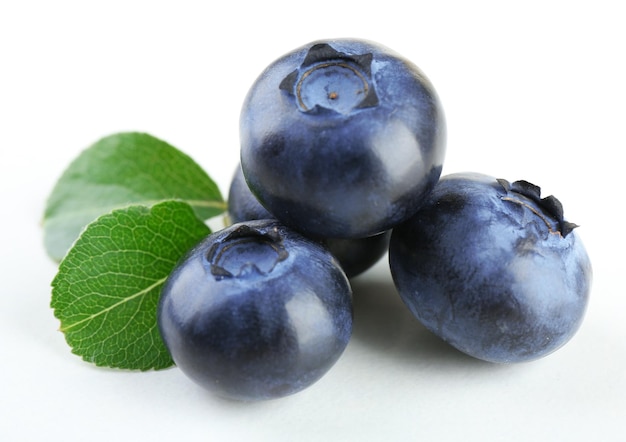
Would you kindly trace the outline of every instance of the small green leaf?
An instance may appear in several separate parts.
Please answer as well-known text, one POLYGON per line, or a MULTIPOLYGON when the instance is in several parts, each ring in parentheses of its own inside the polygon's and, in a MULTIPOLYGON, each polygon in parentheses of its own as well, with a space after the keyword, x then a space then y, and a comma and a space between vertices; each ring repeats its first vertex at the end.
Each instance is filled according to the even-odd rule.
POLYGON ((102 216, 87 226, 61 263, 57 274, 52 283, 52 307, 67 341, 74 353, 99 366, 144 370, 164 368, 174 364, 161 339, 157 326, 156 311, 161 288, 177 262, 186 252, 210 232, 206 224, 199 220, 187 203, 179 201, 166 201, 154 205, 150 208, 142 206, 130 206, 102 216))
POLYGON ((142 133, 120 133, 103 138, 81 153, 64 172, 56 184, 47 202, 43 222, 45 247, 51 258, 58 260, 62 258, 87 224, 111 210, 134 204, 148 206, 164 200, 178 199, 186 201, 200 219, 205 220, 224 212, 226 205, 217 186, 201 167, 188 156, 167 143, 150 135, 142 133))

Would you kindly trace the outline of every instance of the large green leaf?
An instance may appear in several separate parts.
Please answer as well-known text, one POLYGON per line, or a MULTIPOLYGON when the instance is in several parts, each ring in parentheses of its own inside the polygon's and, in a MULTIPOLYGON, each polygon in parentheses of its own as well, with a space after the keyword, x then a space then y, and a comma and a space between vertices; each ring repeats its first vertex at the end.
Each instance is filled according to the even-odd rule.
POLYGON ((156 311, 161 288, 178 261, 186 252, 209 233, 209 229, 195 214, 188 204, 178 201, 166 201, 150 207, 134 206, 116 210, 99 218, 87 226, 60 264, 58 272, 52 283, 53 288, 51 306, 61 323, 60 328, 73 352, 88 361, 100 366, 143 370, 164 368, 173 364, 158 332, 156 311))
POLYGON ((150 135, 142 133, 120 133, 103 138, 81 153, 64 172, 56 184, 47 202, 43 220, 44 232, 44 244, 49 255, 56 260, 61 259, 86 225, 98 217, 115 209, 134 204, 149 206, 162 200, 177 199, 186 201, 200 219, 205 220, 225 211, 226 205, 216 184, 193 159, 167 143, 150 135))

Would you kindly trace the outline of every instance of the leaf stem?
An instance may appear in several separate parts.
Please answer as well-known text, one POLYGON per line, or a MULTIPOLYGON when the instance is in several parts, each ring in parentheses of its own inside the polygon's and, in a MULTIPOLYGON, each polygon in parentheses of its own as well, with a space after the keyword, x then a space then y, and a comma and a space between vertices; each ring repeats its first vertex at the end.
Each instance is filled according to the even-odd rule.
POLYGON ((198 200, 182 200, 193 207, 215 208, 224 211, 228 209, 228 203, 224 201, 220 201, 198 200))

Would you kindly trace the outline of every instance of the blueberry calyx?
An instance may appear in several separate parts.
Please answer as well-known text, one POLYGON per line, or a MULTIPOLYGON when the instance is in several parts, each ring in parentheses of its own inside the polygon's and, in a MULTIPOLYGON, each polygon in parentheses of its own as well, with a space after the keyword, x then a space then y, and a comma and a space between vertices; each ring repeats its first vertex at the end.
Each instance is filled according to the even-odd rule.
POLYGON ((294 70, 281 81, 279 89, 284 90, 296 99, 299 109, 304 112, 313 114, 333 112, 341 114, 349 114, 352 110, 378 106, 378 97, 374 88, 371 75, 371 66, 373 54, 350 55, 337 51, 326 43, 320 43, 312 46, 307 53, 304 60, 298 69, 294 70))
POLYGON ((220 240, 215 242, 206 254, 206 258, 209 264, 211 273, 217 281, 227 278, 243 278, 255 275, 266 275, 272 272, 279 262, 286 260, 289 255, 283 244, 278 228, 274 226, 266 229, 254 228, 247 225, 240 225, 220 240))
POLYGON ((512 183, 504 179, 497 179, 497 181, 507 193, 512 192, 523 196, 537 204, 539 210, 518 199, 509 197, 503 197, 502 200, 520 204, 528 208, 542 219, 548 227, 551 233, 558 233, 564 238, 576 228, 579 227, 577 224, 569 222, 564 219, 564 213, 562 204, 557 198, 552 195, 542 198, 540 187, 524 180, 519 180, 512 183), (556 222, 556 230, 554 229, 553 224, 550 220, 545 217, 547 216, 556 222))

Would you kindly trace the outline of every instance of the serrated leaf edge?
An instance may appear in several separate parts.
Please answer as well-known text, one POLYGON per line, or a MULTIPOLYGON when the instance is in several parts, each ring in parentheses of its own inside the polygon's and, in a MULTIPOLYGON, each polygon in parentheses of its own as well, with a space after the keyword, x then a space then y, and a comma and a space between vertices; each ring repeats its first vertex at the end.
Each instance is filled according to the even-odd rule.
MULTIPOLYGON (((63 325, 64 321, 61 317, 57 316, 57 308, 54 304, 54 292, 57 287, 60 273, 58 271, 51 283, 53 295, 50 305, 53 311, 54 316, 60 321, 61 325, 58 329, 67 337, 67 332, 85 322, 106 314, 125 303, 145 295, 165 283, 169 275, 159 279, 147 287, 129 297, 125 297, 118 302, 100 311, 67 326, 63 325)), ((112 209, 107 212, 102 214, 87 224, 67 253, 74 247, 76 243, 83 235, 89 226, 99 221, 100 219, 110 215, 117 211, 122 211, 135 207, 139 207, 152 211, 156 205, 171 202, 185 203, 193 211, 188 201, 180 199, 165 199, 156 201, 153 205, 147 206, 135 203, 112 209)), ((162 365, 157 365, 153 363, 151 367, 131 367, 115 365, 108 363, 104 363, 88 356, 77 351, 74 345, 70 345, 71 351, 85 361, 93 364, 99 367, 146 371, 154 369, 164 369, 176 364, 172 361, 162 365)), ((67 254, 61 261, 60 266, 62 266, 67 254)), ((205 224, 210 234, 210 226, 205 224)), ((200 222, 200 219, 196 217, 200 222)))
POLYGON ((43 224, 49 219, 57 219, 70 218, 80 214, 98 211, 98 215, 94 216, 94 221, 98 219, 101 216, 116 210, 123 209, 134 206, 142 206, 150 208, 157 204, 169 201, 178 201, 186 203, 193 208, 212 208, 220 210, 223 212, 227 210, 228 206, 228 203, 224 201, 198 200, 192 200, 173 198, 163 198, 165 199, 153 200, 135 201, 123 204, 112 206, 103 210, 98 209, 84 210, 75 210, 66 212, 62 215, 58 215, 53 217, 43 217, 41 221, 43 224))
MULTIPOLYGON (((61 262, 75 243, 85 230, 91 223, 96 221, 101 217, 118 210, 123 210, 135 206, 141 206, 151 208, 158 204, 170 201, 176 201, 188 204, 192 209, 197 208, 213 208, 220 211, 211 217, 204 219, 198 216, 198 219, 205 222, 216 216, 226 213, 228 209, 228 202, 223 200, 218 201, 204 200, 190 200, 174 198, 169 199, 165 199, 138 201, 114 206, 107 208, 102 211, 98 209, 98 214, 93 217, 92 221, 86 224, 68 248, 63 256, 54 256, 48 252, 51 259, 59 263, 61 262)), ((94 210, 74 211, 66 211, 63 215, 59 215, 52 217, 43 217, 39 223, 44 227, 48 221, 53 220, 57 221, 74 217, 78 214, 84 213, 97 212, 94 210)))

